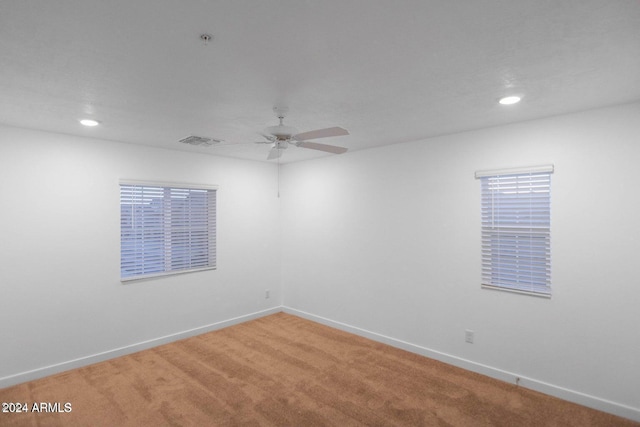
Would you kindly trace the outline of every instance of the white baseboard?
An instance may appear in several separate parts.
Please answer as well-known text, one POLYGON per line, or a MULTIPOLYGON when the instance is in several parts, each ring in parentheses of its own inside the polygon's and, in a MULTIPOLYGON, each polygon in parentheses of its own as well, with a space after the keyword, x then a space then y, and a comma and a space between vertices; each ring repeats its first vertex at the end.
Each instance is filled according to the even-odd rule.
POLYGON ((632 420, 640 421, 640 409, 621 404, 530 378, 521 375, 478 363, 407 342, 285 306, 279 306, 173 334, 84 357, 0 378, 0 388, 3 388, 52 375, 58 373, 111 359, 197 335, 220 329, 283 311, 290 314, 294 315, 405 350, 474 372, 507 382, 515 384, 517 379, 520 386, 632 420))
POLYGON ((0 378, 0 388, 5 388, 14 385, 48 376, 65 371, 82 367, 114 358, 130 354, 165 344, 223 328, 276 313, 281 312, 282 308, 278 306, 273 308, 233 318, 207 325, 176 333, 130 345, 60 363, 12 375, 0 378))
POLYGON ((523 376, 519 374, 506 371, 417 345, 326 318, 288 307, 283 306, 281 311, 297 316, 379 342, 414 353, 474 372, 481 374, 503 381, 511 383, 552 396, 598 410, 636 421, 640 421, 640 408, 636 408, 586 394, 523 376))

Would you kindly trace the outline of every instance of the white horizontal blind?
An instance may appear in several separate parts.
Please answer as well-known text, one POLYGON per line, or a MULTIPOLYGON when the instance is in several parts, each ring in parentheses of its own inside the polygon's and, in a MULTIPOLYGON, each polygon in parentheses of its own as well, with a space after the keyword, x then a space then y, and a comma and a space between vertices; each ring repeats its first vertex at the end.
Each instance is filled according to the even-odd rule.
POLYGON ((121 281, 131 280, 164 274, 216 268, 216 190, 205 188, 185 188, 138 184, 120 184, 121 226, 121 281))
POLYGON ((549 297, 551 293, 550 262, 550 181, 552 168, 542 172, 538 169, 532 172, 505 173, 496 175, 477 174, 481 181, 482 249, 482 287, 505 289, 549 297))

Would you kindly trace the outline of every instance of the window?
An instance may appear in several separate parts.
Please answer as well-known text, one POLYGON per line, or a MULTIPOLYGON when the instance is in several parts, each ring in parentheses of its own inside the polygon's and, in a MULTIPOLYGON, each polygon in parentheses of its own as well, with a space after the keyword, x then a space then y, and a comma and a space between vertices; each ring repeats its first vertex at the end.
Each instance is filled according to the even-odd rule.
POLYGON ((153 184, 127 182, 120 185, 121 233, 121 280, 125 281, 161 275, 216 268, 216 187, 168 186, 153 184))
POLYGON ((482 287, 506 290, 548 297, 551 295, 550 280, 550 181, 553 165, 532 168, 477 172, 475 177, 481 180, 481 207, 482 287))

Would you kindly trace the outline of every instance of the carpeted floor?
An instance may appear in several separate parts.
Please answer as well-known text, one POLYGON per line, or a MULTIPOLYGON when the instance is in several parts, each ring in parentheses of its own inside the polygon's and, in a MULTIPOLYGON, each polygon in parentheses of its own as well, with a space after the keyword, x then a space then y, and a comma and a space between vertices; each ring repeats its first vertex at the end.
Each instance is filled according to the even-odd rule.
POLYGON ((627 426, 640 426, 636 423, 505 383, 359 337, 284 313, 271 316, 46 378, 0 390, 0 402, 27 403, 30 413, 0 413, 0 426, 225 426, 229 425, 266 426, 627 426), (53 412, 31 412, 34 404, 45 403, 53 412))

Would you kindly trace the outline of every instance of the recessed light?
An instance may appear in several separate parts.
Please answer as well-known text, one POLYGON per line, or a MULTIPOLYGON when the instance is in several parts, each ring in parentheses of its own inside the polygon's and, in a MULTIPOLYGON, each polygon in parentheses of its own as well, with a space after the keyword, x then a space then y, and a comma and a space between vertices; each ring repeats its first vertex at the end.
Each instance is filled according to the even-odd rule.
POLYGON ((516 96, 508 96, 500 98, 498 102, 503 105, 511 105, 520 102, 521 98, 522 97, 516 96))
POLYGON ((96 120, 92 119, 84 119, 80 120, 80 123, 85 126, 90 127, 96 126, 100 124, 100 122, 96 120))

